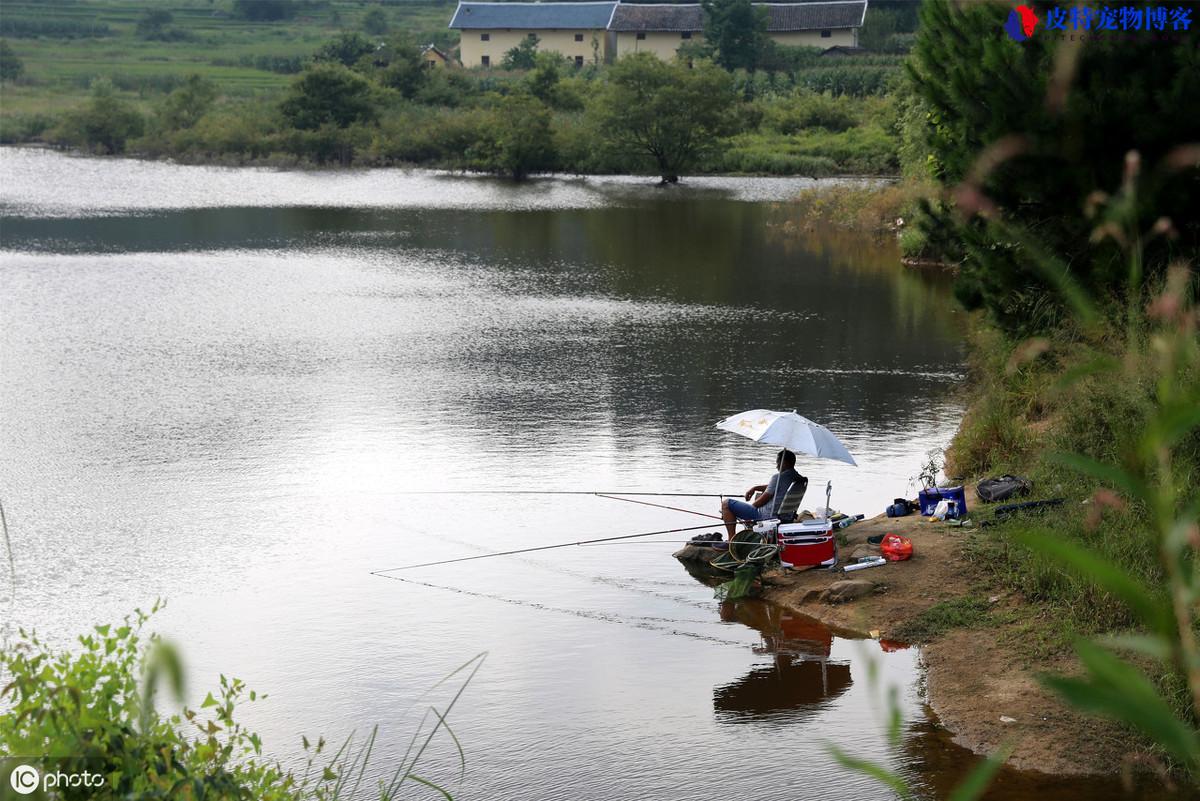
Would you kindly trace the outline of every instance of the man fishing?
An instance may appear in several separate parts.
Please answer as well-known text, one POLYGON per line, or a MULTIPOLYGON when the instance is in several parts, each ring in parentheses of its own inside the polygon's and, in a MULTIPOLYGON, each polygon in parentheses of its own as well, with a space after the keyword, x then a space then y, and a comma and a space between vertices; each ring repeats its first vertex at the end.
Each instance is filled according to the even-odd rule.
POLYGON ((785 449, 778 452, 776 461, 777 471, 766 484, 753 486, 745 494, 745 502, 737 499, 723 499, 721 506, 721 515, 727 529, 728 539, 732 541, 738 520, 753 522, 777 517, 779 509, 788 493, 794 487, 801 491, 807 486, 807 479, 795 470, 796 457, 792 451, 785 449))

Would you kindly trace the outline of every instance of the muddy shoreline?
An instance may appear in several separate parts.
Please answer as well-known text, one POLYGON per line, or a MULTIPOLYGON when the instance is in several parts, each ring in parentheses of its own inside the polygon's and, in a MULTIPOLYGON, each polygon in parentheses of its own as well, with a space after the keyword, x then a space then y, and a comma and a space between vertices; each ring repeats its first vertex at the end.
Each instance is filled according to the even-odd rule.
MULTIPOLYGON (((926 700, 936 724, 949 731, 954 742, 979 754, 990 754, 1006 743, 1014 747, 1007 764, 1016 769, 1060 776, 1104 775, 1118 772, 1129 762, 1131 747, 1127 736, 1114 725, 1076 713, 1037 684, 1036 673, 1074 671, 1073 658, 1063 657, 1033 662, 1015 622, 951 630, 917 644, 921 650, 926 700)), ((915 515, 893 520, 882 515, 846 528, 846 541, 839 549, 843 564, 852 553, 878 549, 866 543, 869 536, 891 531, 909 537, 915 546, 913 559, 849 574, 824 570, 794 571, 772 570, 764 573, 761 598, 818 620, 832 628, 882 639, 895 639, 911 621, 939 602, 979 595, 985 579, 965 560, 962 546, 967 537, 988 537, 987 529, 950 527, 915 515), (838 601, 836 583, 852 580, 870 582, 870 588, 855 587, 860 596, 838 601)), ((1037 608, 1010 594, 986 595, 992 609, 999 613, 1019 609, 1026 614, 1038 614, 1037 608)), ((712 549, 689 546, 675 554, 685 565, 712 558, 712 549)), ((990 616, 1002 619, 1021 616, 999 614, 990 616)))

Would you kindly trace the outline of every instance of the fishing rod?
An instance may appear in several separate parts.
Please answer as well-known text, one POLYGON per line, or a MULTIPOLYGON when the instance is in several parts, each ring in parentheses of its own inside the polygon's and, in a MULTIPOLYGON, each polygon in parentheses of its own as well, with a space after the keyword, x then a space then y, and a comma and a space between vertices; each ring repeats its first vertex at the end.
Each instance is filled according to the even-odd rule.
POLYGON ((413 569, 496 557, 513 555, 569 547, 591 545, 597 543, 617 541, 650 536, 683 532, 711 528, 711 524, 706 525, 662 530, 633 534, 570 542, 505 551, 403 566, 370 572, 374 575, 382 575, 388 573, 413 569))
POLYGON ((598 497, 638 504, 669 510, 681 512, 706 517, 718 520, 723 520, 720 516, 672 506, 636 500, 615 495, 603 493, 593 493, 598 497))
POLYGON ((552 495, 585 496, 610 496, 619 495, 626 496, 667 497, 696 497, 711 498, 742 497, 745 492, 737 492, 717 494, 709 493, 638 492, 610 491, 573 491, 551 490, 472 490, 415 490, 386 492, 377 494, 402 495, 552 495))
POLYGON ((610 545, 632 545, 655 544, 688 544, 700 546, 711 546, 715 544, 728 544, 723 540, 644 540, 636 542, 621 542, 581 544, 580 547, 602 547, 610 545))

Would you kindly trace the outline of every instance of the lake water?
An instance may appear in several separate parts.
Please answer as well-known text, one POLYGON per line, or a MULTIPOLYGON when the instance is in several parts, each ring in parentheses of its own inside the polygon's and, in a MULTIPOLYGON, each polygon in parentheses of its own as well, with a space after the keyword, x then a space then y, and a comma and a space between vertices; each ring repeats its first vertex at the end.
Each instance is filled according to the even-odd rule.
MULTIPOLYGON (((640 179, 542 179, 520 186, 490 179, 388 170, 325 173, 189 167, 1 149, 0 479, 18 574, 12 620, 57 642, 164 597, 170 602, 152 623, 183 649, 192 700, 202 698, 223 671, 270 695, 243 714, 278 759, 298 765, 301 733, 337 740, 380 724, 376 764, 383 773, 409 743, 425 692, 477 653, 488 655, 450 717, 468 758, 461 779, 452 746, 441 740, 421 769, 463 799, 884 799, 889 792, 833 764, 827 742, 902 770, 930 797, 942 797, 974 760, 925 719, 916 651, 845 637, 758 603, 721 606, 669 556, 691 531, 619 545, 547 551, 376 576, 372 570, 594 537, 704 525, 699 516, 584 495, 484 494, 505 490, 724 493, 767 480, 773 451, 713 429, 717 419, 749 408, 794 408, 834 430, 859 460, 858 468, 800 458, 814 507, 829 480, 836 508, 871 515, 910 489, 927 451, 946 445, 961 418, 962 330, 945 280, 899 270, 895 247, 839 233, 797 234, 786 200, 811 181, 709 178, 662 190, 640 179), (881 697, 893 685, 908 721, 901 749, 888 747, 881 697)), ((1007 773, 999 797, 1072 792, 1079 798, 1111 795, 1112 785, 1007 773)), ((643 499, 712 513, 715 498, 643 499)))

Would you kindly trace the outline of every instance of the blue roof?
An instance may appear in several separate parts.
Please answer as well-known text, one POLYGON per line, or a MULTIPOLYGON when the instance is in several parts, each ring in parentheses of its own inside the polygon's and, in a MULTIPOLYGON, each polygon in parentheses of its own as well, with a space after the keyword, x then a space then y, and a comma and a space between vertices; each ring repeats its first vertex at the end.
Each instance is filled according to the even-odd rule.
POLYGON ((572 2, 568 3, 512 2, 461 2, 458 7, 448 27, 454 29, 517 29, 521 30, 540 29, 606 29, 617 3, 611 2, 572 2))

